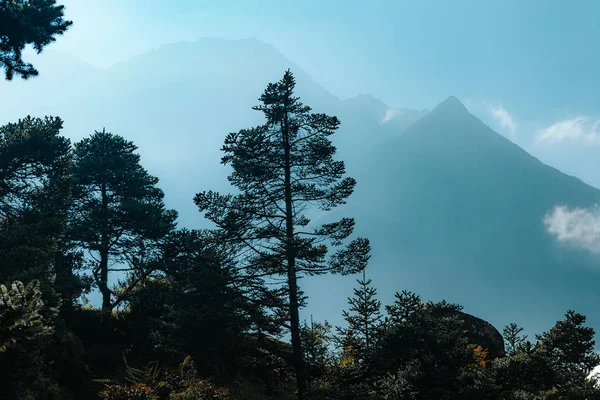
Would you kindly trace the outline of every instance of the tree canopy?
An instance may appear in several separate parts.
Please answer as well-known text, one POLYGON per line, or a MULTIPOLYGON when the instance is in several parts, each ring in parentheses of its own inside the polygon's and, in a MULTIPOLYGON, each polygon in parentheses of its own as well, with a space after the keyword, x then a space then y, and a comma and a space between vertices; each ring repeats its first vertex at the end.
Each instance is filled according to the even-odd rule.
POLYGON ((12 80, 15 75, 25 79, 38 75, 38 72, 31 63, 25 62, 22 58, 22 52, 30 44, 38 54, 49 44, 56 40, 56 36, 64 34, 73 23, 64 19, 64 5, 56 5, 56 0, 0 0, 0 63, 4 68, 6 80, 12 80))

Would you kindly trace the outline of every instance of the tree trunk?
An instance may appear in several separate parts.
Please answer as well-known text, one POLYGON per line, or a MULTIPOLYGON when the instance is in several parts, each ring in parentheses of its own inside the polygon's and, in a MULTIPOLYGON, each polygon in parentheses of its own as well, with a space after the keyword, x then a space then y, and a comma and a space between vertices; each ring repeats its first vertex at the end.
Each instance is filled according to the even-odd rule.
POLYGON ((287 118, 287 111, 285 111, 282 127, 282 135, 284 151, 284 194, 286 210, 286 251, 289 299, 289 305, 291 332, 291 339, 293 351, 293 359, 296 372, 297 388, 297 398, 300 400, 304 399, 306 390, 306 382, 304 370, 304 362, 302 354, 302 349, 300 331, 299 306, 298 291, 296 268, 296 253, 294 241, 293 210, 291 187, 291 164, 289 134, 289 128, 287 118))
POLYGON ((100 268, 99 289, 102 295, 102 309, 101 314, 103 319, 109 320, 112 312, 111 299, 111 294, 108 285, 108 268, 109 246, 109 241, 108 232, 109 228, 108 215, 108 198, 106 185, 104 182, 101 187, 102 205, 102 211, 103 225, 101 229, 100 259, 100 268))

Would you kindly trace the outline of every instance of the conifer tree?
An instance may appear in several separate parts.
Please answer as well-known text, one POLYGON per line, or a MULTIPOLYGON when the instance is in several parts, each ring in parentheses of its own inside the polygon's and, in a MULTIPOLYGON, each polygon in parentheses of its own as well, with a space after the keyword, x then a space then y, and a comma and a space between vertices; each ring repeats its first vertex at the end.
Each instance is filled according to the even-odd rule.
POLYGON ((244 245, 243 266, 250 274, 269 276, 282 281, 287 297, 291 336, 298 387, 298 397, 303 398, 305 391, 305 379, 300 330, 299 310, 301 306, 298 278, 303 275, 315 275, 327 273, 352 273, 362 270, 366 264, 370 247, 368 240, 359 238, 349 242, 344 241, 353 233, 354 222, 353 218, 343 218, 339 221, 311 227, 309 213, 317 208, 325 212, 343 203, 353 192, 356 182, 351 177, 344 177, 345 167, 343 162, 334 160, 336 149, 328 138, 338 130, 340 122, 336 117, 311 112, 311 108, 302 104, 299 98, 294 97, 295 79, 289 69, 279 82, 269 84, 259 100, 261 104, 252 108, 263 113, 266 120, 263 125, 228 134, 223 147, 222 163, 234 169, 228 180, 240 191, 235 195, 224 195, 210 191, 196 194, 195 202, 208 219, 215 223, 224 240, 231 240, 244 245), (329 252, 330 246, 339 248, 334 253, 329 252))
POLYGON ((526 343, 527 335, 521 335, 524 329, 520 327, 515 323, 511 323, 504 327, 502 334, 506 342, 507 347, 506 351, 508 355, 513 355, 517 353, 521 347, 526 343))
POLYGON ((409 291, 404 290, 400 293, 396 291, 395 296, 395 302, 391 305, 386 305, 386 310, 390 316, 392 324, 405 324, 411 320, 423 306, 420 296, 409 291))
MULTIPOLYGON (((363 278, 357 280, 359 287, 354 289, 354 297, 348 298, 349 310, 343 310, 343 317, 346 321, 348 325, 347 329, 351 331, 359 346, 358 353, 359 359, 364 362, 373 349, 381 332, 383 317, 381 313, 381 302, 376 298, 377 292, 376 288, 371 286, 371 279, 367 280, 363 269, 363 278)), ((344 329, 338 328, 338 332, 345 336, 344 329)))
POLYGON ((324 323, 314 322, 312 316, 311 317, 310 323, 305 321, 301 330, 301 335, 305 362, 315 366, 328 366, 333 360, 330 347, 332 339, 331 330, 331 326, 326 320, 324 323))
POLYGON ((0 284, 0 353, 4 352, 8 347, 13 345, 20 339, 26 339, 52 332, 51 328, 43 323, 41 312, 44 305, 41 299, 40 285, 38 281, 32 281, 29 285, 25 286, 20 281, 15 281, 9 290, 5 285, 0 284))
POLYGON ((24 80, 39 74, 31 63, 26 63, 22 58, 22 52, 27 45, 32 45, 36 53, 41 53, 45 46, 55 41, 57 35, 62 35, 72 25, 71 21, 64 20, 64 6, 56 4, 56 0, 0 0, 0 64, 4 67, 6 80, 12 80, 15 74, 20 75, 24 80))
POLYGON ((70 205, 72 156, 70 140, 59 135, 63 124, 60 118, 48 117, 42 119, 27 117, 15 123, 11 123, 0 127, 0 280, 6 282, 40 280, 45 294, 51 275, 56 275, 55 254, 63 241, 66 228, 68 210, 70 205))
POLYGON ((158 249, 158 243, 175 228, 176 211, 166 209, 163 201, 164 193, 157 186, 158 178, 151 176, 140 164, 140 156, 136 153, 137 147, 122 137, 102 130, 75 144, 75 165, 73 174, 75 181, 74 204, 70 222, 72 239, 93 256, 96 262, 91 269, 95 283, 102 295, 102 310, 105 315, 122 301, 130 290, 152 272, 158 249), (130 273, 130 281, 118 294, 109 288, 109 273, 115 271, 130 273))
MULTIPOLYGON (((541 346, 542 353, 556 374, 556 386, 560 392, 565 393, 576 388, 586 387, 587 377, 596 366, 600 365, 600 356, 594 350, 595 341, 594 336, 595 332, 593 328, 585 326, 586 317, 571 310, 565 314, 565 319, 556 323, 549 331, 536 336, 541 346)), ((574 395, 568 398, 579 398, 574 395)))

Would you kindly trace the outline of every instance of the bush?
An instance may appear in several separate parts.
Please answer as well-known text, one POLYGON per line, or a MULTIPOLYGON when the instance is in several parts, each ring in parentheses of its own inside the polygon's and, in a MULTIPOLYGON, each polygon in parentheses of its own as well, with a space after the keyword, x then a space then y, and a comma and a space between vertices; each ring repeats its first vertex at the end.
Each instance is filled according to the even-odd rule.
POLYGON ((158 400, 159 398, 155 393, 153 389, 146 385, 142 384, 135 384, 130 386, 114 385, 107 385, 105 389, 100 393, 100 397, 104 400, 158 400))

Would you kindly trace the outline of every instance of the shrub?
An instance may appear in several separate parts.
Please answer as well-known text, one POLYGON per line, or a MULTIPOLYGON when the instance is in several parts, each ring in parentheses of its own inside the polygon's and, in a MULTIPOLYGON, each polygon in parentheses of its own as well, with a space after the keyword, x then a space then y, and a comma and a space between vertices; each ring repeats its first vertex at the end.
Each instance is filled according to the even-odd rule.
POLYGON ((100 397, 104 400, 158 400, 159 398, 155 393, 153 389, 146 385, 142 384, 135 384, 130 386, 116 385, 107 385, 105 389, 100 393, 100 397))

